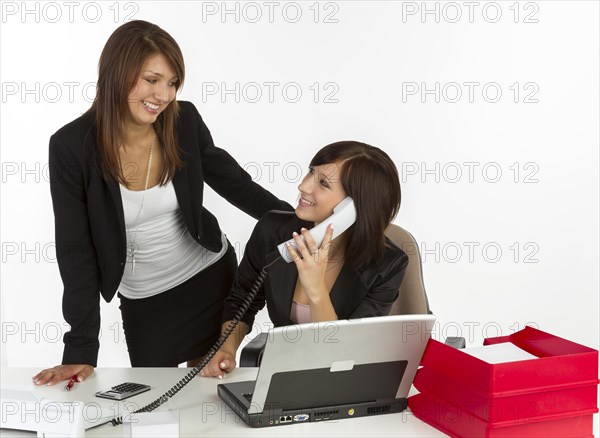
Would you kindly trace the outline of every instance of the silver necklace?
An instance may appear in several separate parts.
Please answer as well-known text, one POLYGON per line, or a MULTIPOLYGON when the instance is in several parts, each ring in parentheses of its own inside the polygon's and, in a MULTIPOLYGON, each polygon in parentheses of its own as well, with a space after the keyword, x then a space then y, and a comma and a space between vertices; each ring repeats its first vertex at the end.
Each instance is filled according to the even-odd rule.
POLYGON ((326 272, 328 272, 334 268, 343 261, 345 257, 341 257, 340 259, 331 266, 327 267, 326 272))
POLYGON ((127 252, 128 256, 131 260, 132 269, 131 274, 134 275, 137 258, 136 259, 137 247, 136 242, 137 234, 142 218, 144 205, 149 182, 150 168, 151 168, 153 153, 153 147, 155 139, 155 132, 153 131, 152 141, 150 147, 145 183, 144 191, 142 197, 142 201, 138 212, 137 219, 137 224, 134 230, 133 236, 131 233, 131 229, 126 230, 130 235, 127 252))

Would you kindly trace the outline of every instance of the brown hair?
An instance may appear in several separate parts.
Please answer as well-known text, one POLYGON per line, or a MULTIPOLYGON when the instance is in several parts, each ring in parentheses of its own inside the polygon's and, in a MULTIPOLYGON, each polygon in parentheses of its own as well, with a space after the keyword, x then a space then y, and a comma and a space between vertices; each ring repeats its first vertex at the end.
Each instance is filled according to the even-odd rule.
POLYGON ((399 211, 401 200, 400 182, 396 166, 387 154, 379 148, 355 141, 341 141, 326 146, 316 153, 310 164, 311 167, 323 165, 341 161, 340 180, 345 193, 353 199, 357 213, 357 220, 347 231, 348 235, 345 255, 346 261, 358 268, 365 266, 382 258, 385 251, 385 230, 399 211))
MULTIPOLYGON (((183 84, 185 72, 182 52, 174 39, 165 31, 156 25, 142 20, 135 20, 127 23, 116 29, 109 38, 101 54, 98 66, 98 80, 96 97, 89 111, 94 115, 96 126, 96 137, 100 152, 100 165, 103 176, 107 179, 112 179, 126 185, 119 158, 119 146, 125 135, 125 123, 129 115, 128 97, 136 85, 143 65, 147 58, 161 53, 168 59, 178 78, 176 90, 183 84)), ((162 144, 164 163, 160 178, 161 184, 168 182, 173 176, 176 169, 183 164, 179 152, 178 141, 175 128, 179 109, 177 101, 173 100, 161 113, 154 124, 157 135, 162 144)))

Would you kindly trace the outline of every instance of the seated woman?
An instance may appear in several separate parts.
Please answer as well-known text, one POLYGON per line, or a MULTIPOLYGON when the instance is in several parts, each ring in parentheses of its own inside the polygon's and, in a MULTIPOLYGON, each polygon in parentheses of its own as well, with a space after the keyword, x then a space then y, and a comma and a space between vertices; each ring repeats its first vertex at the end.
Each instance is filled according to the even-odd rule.
POLYGON ((321 149, 311 161, 308 173, 299 186, 300 196, 295 212, 271 211, 261 218, 252 233, 231 290, 225 302, 223 331, 227 327, 257 279, 263 267, 271 264, 267 269, 268 275, 248 310, 235 330, 203 370, 200 375, 221 377, 235 368, 236 352, 243 338, 252 326, 256 313, 267 304, 269 316, 275 326, 387 315, 396 299, 408 262, 408 256, 385 237, 384 232, 399 210, 401 197, 400 184, 397 169, 387 154, 376 147, 353 141, 344 141, 331 144, 321 149), (333 228, 329 226, 321 247, 314 241, 308 230, 332 215, 334 207, 347 196, 354 200, 357 214, 356 222, 332 241, 333 228), (294 262, 289 264, 279 257, 277 245, 293 237, 300 248, 287 247, 294 262))

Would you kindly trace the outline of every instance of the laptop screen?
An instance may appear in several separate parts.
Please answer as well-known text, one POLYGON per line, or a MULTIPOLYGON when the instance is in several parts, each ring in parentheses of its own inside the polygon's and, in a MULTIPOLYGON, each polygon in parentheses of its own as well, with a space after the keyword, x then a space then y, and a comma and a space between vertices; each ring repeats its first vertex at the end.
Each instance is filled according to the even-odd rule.
POLYGON ((263 409, 281 408, 289 406, 300 408, 327 406, 373 400, 407 397, 422 355, 431 333, 435 319, 434 315, 396 315, 390 316, 303 324, 275 328, 270 331, 248 411, 249 414, 262 412, 263 409))

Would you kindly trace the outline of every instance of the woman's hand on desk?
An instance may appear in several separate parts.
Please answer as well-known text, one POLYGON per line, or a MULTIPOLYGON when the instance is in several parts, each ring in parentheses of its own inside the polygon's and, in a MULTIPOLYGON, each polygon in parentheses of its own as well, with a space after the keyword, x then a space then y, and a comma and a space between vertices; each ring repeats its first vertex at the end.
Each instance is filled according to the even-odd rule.
POLYGON ((235 369, 236 365, 235 354, 224 350, 218 350, 208 364, 204 367, 200 373, 201 377, 217 377, 222 378, 226 372, 228 373, 235 369))
POLYGON ((68 380, 76 375, 78 379, 78 382, 82 382, 93 373, 94 369, 91 365, 83 364, 70 364, 68 365, 61 365, 51 368, 43 370, 34 376, 33 377, 33 381, 35 385, 45 385, 43 384, 54 385, 64 380, 68 380))

